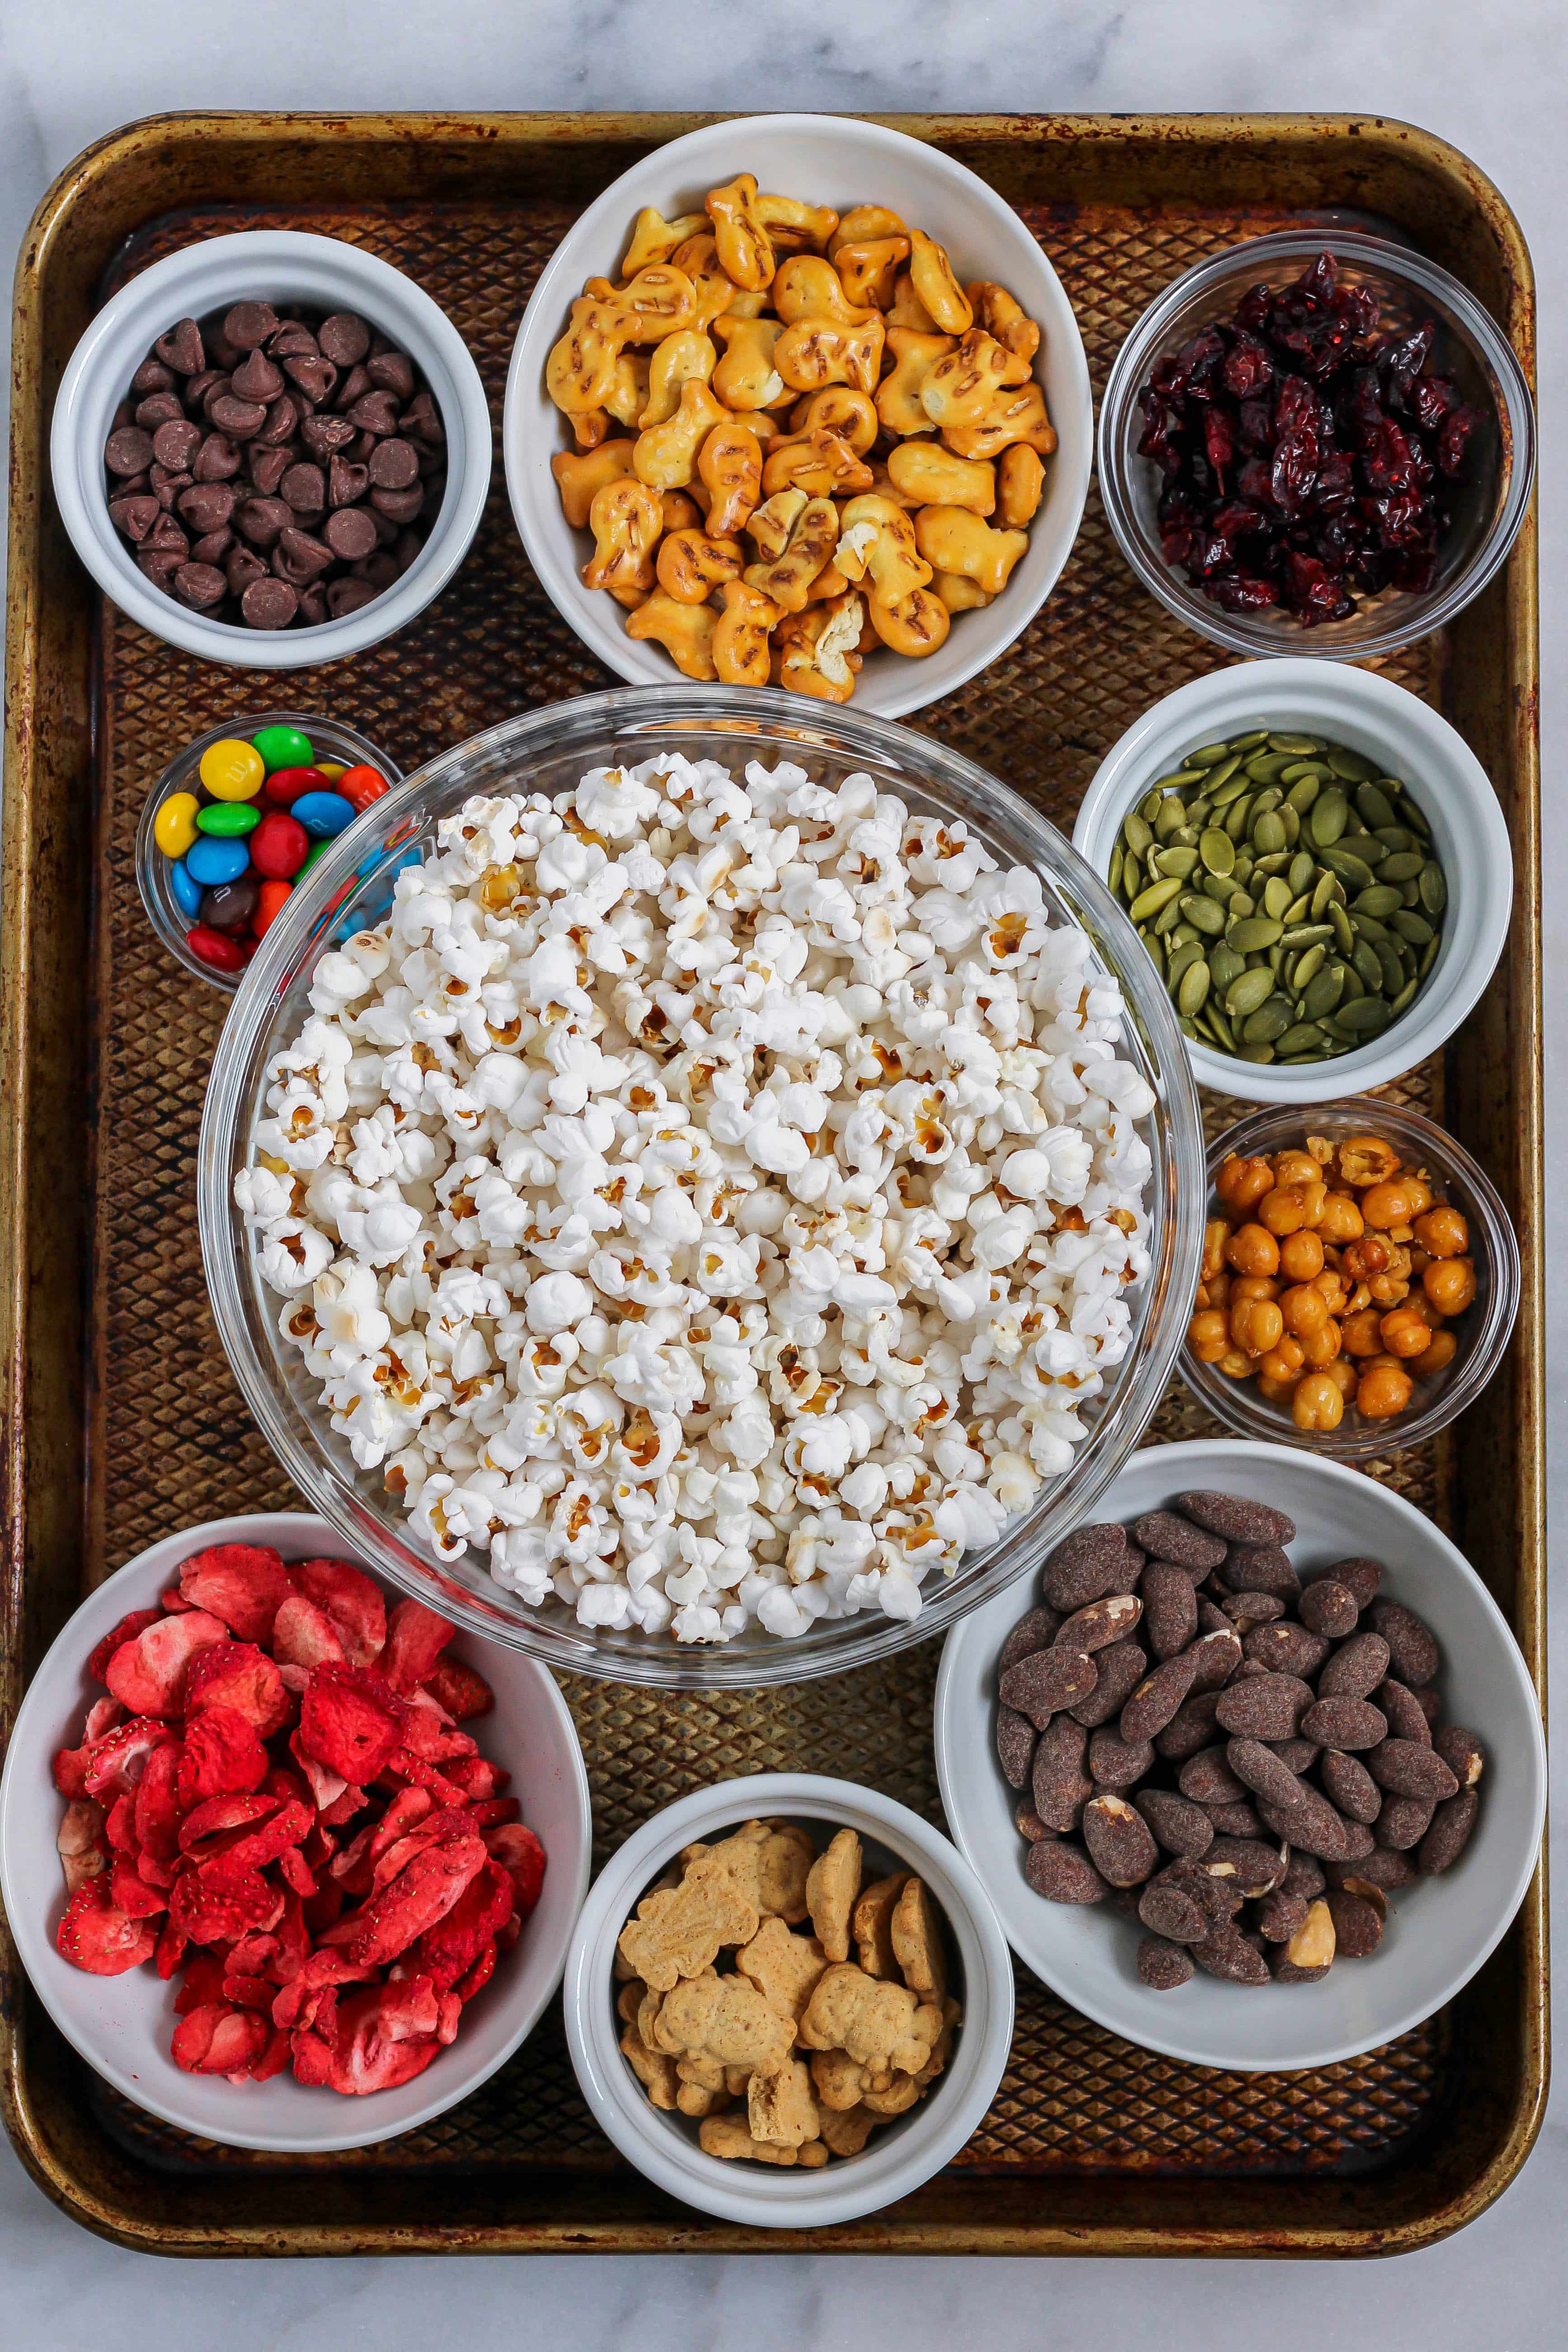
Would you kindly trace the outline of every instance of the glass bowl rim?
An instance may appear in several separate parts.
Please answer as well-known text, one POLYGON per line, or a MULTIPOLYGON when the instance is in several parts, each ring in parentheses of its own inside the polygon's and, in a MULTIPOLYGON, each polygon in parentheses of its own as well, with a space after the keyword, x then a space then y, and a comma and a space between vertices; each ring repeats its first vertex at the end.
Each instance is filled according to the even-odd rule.
POLYGON ((1184 1343, 1177 1357, 1178 1370, 1189 1392, 1234 1434, 1316 1451, 1336 1460, 1355 1464, 1418 1446, 1447 1428, 1488 1386, 1512 1336, 1521 1297, 1521 1262, 1517 1238, 1505 1205, 1489 1178, 1458 1139, 1424 1113, 1367 1096, 1313 1105, 1276 1104, 1260 1106, 1226 1129, 1206 1150, 1205 1216, 1217 1170, 1231 1151, 1245 1157, 1269 1130, 1283 1125, 1311 1132, 1314 1118, 1351 1131, 1384 1132, 1391 1140, 1417 1151, 1439 1172, 1463 1181, 1478 1205, 1491 1276, 1491 1290, 1483 1322, 1468 1351, 1426 1407, 1384 1423, 1324 1432, 1302 1432, 1287 1416, 1255 1401, 1252 1381, 1230 1381, 1194 1358, 1184 1343))
MULTIPOLYGON (((317 1439, 304 1445, 289 1423, 293 1398, 254 1343, 247 1312, 245 1253, 232 1244, 231 1173, 242 1119, 254 1117, 255 1081, 241 1094, 282 998, 357 877, 356 845, 346 828, 272 924, 241 982, 213 1059, 199 1144, 198 1225, 208 1294, 221 1341, 247 1405, 274 1454, 312 1507, 368 1551, 389 1580, 479 1634, 527 1650, 555 1669, 651 1687, 765 1687, 849 1670, 933 1637, 970 1608, 1028 1573, 1084 1515, 1142 1438, 1166 1390, 1184 1335, 1188 1298, 1198 1274, 1205 1192, 1198 1095, 1168 997, 1154 984, 1124 913, 1058 827, 998 778, 951 748, 892 720, 817 708, 780 690, 687 686, 616 689, 523 713, 437 755, 374 804, 386 831, 460 767, 500 752, 517 761, 542 737, 541 757, 572 751, 574 740, 641 732, 650 757, 664 732, 740 733, 766 751, 816 741, 847 762, 859 757, 908 772, 916 790, 974 809, 983 824, 1008 825, 1046 858, 1041 879, 1093 921, 1096 956, 1115 973, 1158 1097, 1152 1117, 1168 1130, 1151 1181, 1164 1195, 1165 1234, 1152 1234, 1147 1303, 1134 1339, 1143 1357, 1118 1384, 1061 1485, 1079 1480, 1054 1510, 1047 1501, 1027 1544, 1008 1559, 1026 1518, 927 1594, 919 1618, 901 1622, 870 1611, 834 1622, 820 1647, 779 1637, 763 1650, 649 1640, 646 1653, 606 1654, 584 1629, 526 1609, 501 1586, 482 1602, 431 1557, 416 1550, 341 1475, 317 1439)), ((528 789, 525 776, 513 774, 505 789, 528 789)))
POLYGON ((1447 625, 1483 590, 1507 559, 1528 510, 1536 468, 1536 421, 1529 381, 1511 344, 1477 297, 1455 276, 1415 250, 1378 236, 1328 226, 1278 231, 1226 247, 1192 265, 1170 282, 1140 316, 1116 354, 1102 398, 1095 448, 1102 502, 1120 551, 1144 586, 1180 621, 1231 653, 1258 658, 1293 651, 1311 657, 1362 662, 1403 649, 1447 625), (1134 519, 1120 449, 1123 427, 1143 374, 1173 318, 1193 299, 1243 266, 1309 257, 1321 249, 1413 286, 1447 305, 1471 340, 1500 391, 1498 422, 1509 446, 1500 462, 1507 469, 1507 488, 1499 512, 1469 562, 1419 614, 1394 605, 1406 615, 1352 643, 1333 642, 1323 631, 1300 630, 1300 645, 1280 646, 1206 601, 1148 549, 1134 519))

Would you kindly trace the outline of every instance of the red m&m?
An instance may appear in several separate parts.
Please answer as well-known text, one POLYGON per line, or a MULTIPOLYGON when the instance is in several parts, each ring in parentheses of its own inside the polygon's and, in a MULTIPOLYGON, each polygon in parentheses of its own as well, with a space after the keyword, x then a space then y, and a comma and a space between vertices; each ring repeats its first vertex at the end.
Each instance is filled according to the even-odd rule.
POLYGON ((303 827, 282 808, 268 811, 247 840, 251 861, 258 874, 273 881, 291 881, 303 865, 311 843, 303 827))

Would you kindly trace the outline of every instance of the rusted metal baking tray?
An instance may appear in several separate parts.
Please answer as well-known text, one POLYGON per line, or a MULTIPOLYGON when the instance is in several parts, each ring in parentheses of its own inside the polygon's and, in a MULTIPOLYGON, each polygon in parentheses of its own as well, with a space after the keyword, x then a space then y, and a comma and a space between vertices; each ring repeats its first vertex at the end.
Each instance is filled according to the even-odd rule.
MULTIPOLYGON (((144 924, 132 877, 135 815, 163 761, 200 729, 272 701, 331 709, 385 744, 405 768, 522 708, 612 684, 552 612, 522 557, 500 478, 474 551, 449 591, 395 641, 321 672, 272 679, 213 669, 152 640, 100 603, 67 544, 47 486, 47 421, 65 361, 105 290, 171 247, 247 225, 305 227, 360 241, 405 269, 447 310, 477 354, 499 425, 506 359, 533 277, 573 216, 639 154, 696 123, 679 116, 230 116, 153 120, 90 149, 45 198, 21 257, 16 290, 0 1066, 0 1334, 5 1349, 4 1702, 11 1710, 46 1642, 84 1591, 153 1538, 206 1517, 291 1500, 234 1389, 206 1307, 195 1237, 194 1160, 205 1079, 226 1001, 177 971, 144 924)), ((1523 2163, 1545 2103, 1547 1962, 1544 1884, 1538 1880, 1507 1939, 1467 1993, 1432 2023, 1364 2059, 1305 2076, 1231 2078, 1147 2055, 1073 2014, 1020 1970, 1015 2053, 992 2111, 956 2163, 891 2211, 816 2235, 756 2232, 702 2219, 660 2196, 616 2158, 579 2101, 556 2012, 500 2075, 457 2110, 388 2147, 307 2163, 219 2150, 163 2128, 105 2092, 57 2036, 8 1956, 3 2084, 8 2129, 37 2180, 68 2212, 129 2246, 174 2252, 830 2248, 863 2252, 1377 2253, 1429 2242, 1481 2211, 1523 2163)), ((900 117, 899 127, 963 158, 1019 208, 1051 256, 1078 312, 1097 384, 1142 306, 1196 257, 1288 221, 1381 221, 1464 278, 1533 363, 1531 268, 1516 224, 1495 189, 1453 149, 1399 123, 1343 118, 900 117)), ((1392 667, 1443 705, 1493 777, 1511 829, 1520 890, 1507 961, 1453 1048, 1399 1090, 1441 1113, 1487 1166, 1517 1219, 1525 1268, 1519 1334, 1486 1396, 1439 1446, 1373 1465, 1453 1531, 1508 1613, 1540 1684, 1543 1602, 1536 583, 1533 519, 1502 574, 1451 631, 1392 667)), ((858 1777, 940 1819, 930 1739, 934 1643, 869 1670, 779 1692, 671 1695, 581 1682, 568 1688, 592 1779, 601 1853, 658 1805, 717 1777, 795 1766, 858 1777)), ((916 722, 1022 785, 1064 829, 1104 749, 1152 700, 1219 659, 1137 587, 1092 497, 1076 552, 1046 610, 999 663, 916 722)), ((1203 1416, 1174 1391, 1154 1433, 1195 1434, 1203 1416)))

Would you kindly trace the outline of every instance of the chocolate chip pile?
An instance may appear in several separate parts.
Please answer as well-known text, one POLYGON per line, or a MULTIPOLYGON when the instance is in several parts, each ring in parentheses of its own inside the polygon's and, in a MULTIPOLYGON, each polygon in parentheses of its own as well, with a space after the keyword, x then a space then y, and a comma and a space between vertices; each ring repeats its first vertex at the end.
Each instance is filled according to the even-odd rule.
POLYGON ((184 318, 158 339, 116 412, 105 450, 111 520, 134 549, 137 566, 155 586, 210 618, 268 632, 340 619, 369 604, 404 574, 418 555, 446 491, 446 433, 430 392, 411 359, 354 313, 280 317, 268 302, 244 301, 203 324, 184 318))
POLYGON ((1380 1943, 1390 1892, 1456 1862, 1474 1828, 1485 1754, 1473 1732, 1439 1722, 1437 1642, 1415 1613, 1380 1594, 1381 1565, 1368 1558, 1338 1560, 1304 1585, 1283 1548, 1297 1532, 1284 1513, 1236 1496, 1194 1490, 1131 1523, 1079 1528, 1045 1563, 1044 1601, 1015 1627, 999 1657, 998 1754, 1009 1786, 1029 1793, 1017 1811, 1029 1885, 1051 1901, 1083 1905, 1107 1901, 1148 1930, 1137 1951, 1138 1975, 1154 1990, 1176 1988, 1200 1969, 1238 1985, 1316 1982, 1336 1957, 1363 1958, 1380 1943))

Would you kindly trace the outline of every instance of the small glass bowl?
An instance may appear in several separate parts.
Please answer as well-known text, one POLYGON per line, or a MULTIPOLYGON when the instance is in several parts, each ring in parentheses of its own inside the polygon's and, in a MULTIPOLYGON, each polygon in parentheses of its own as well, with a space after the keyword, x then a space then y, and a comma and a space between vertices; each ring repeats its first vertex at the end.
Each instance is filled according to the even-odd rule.
POLYGON ((933 1637, 966 1611, 1029 1571, 1083 1517, 1143 1434, 1163 1392, 1186 1328, 1200 1261, 1205 1189, 1197 1096, 1170 1000, 1122 910, 1058 832, 1004 783, 932 739, 880 719, 813 708, 785 692, 684 685, 584 696, 509 721, 439 756, 381 799, 330 847, 268 929, 222 1032, 206 1092, 199 1155, 199 1223, 204 1267, 220 1337, 251 1413, 296 1486, 396 1584, 468 1628, 537 1656, 556 1670, 664 1687, 773 1686, 850 1669, 933 1637), (1141 1129, 1151 1153, 1149 1271, 1127 1295, 1133 1317, 1128 1351, 1084 1416, 1090 1427, 1068 1470, 945 1581, 931 1579, 918 1619, 900 1622, 876 1612, 817 1622, 797 1638, 777 1639, 757 1624, 710 1649, 632 1630, 585 1629, 559 1600, 533 1609, 492 1579, 482 1554, 439 1563, 385 1491, 379 1470, 360 1470, 297 1350, 279 1332, 280 1300, 261 1279, 258 1237, 233 1203, 234 1174, 249 1161, 271 1056, 300 1032, 317 960, 342 939, 385 919, 398 871, 432 847, 441 820, 476 793, 534 792, 563 797, 591 767, 634 765, 662 751, 742 767, 748 760, 789 757, 824 783, 863 773, 917 810, 958 818, 1003 861, 1034 867, 1051 914, 1087 930, 1100 967, 1117 974, 1126 1005, 1122 1047, 1157 1097, 1141 1129))
POLYGON ((274 710, 232 718, 196 737, 164 771, 147 798, 139 824, 136 844, 136 880, 149 919, 165 948, 190 974, 232 994, 244 974, 217 971, 192 952, 185 939, 192 923, 174 898, 169 877, 172 861, 156 845, 153 829, 160 807, 173 793, 196 791, 200 760, 210 744, 231 739, 249 740, 265 727, 288 726, 305 734, 316 753, 348 766, 367 763, 384 777, 390 789, 402 781, 402 770, 371 741, 350 728, 326 718, 292 711, 274 710))
POLYGON ((1303 1446, 1343 1461, 1361 1462, 1418 1446, 1448 1424, 1477 1398, 1490 1378, 1511 1335, 1520 1300, 1521 1269, 1517 1242, 1504 1204, 1483 1171, 1454 1138, 1424 1116, 1369 1097, 1329 1106, 1281 1107, 1259 1111, 1225 1130, 1206 1156, 1210 1198, 1223 1160, 1303 1148, 1310 1134, 1338 1143, 1353 1135, 1377 1135, 1393 1144, 1405 1171, 1425 1170, 1442 1196, 1468 1219, 1478 1291, 1469 1307, 1449 1324, 1459 1349, 1446 1370, 1417 1382, 1406 1412, 1388 1421, 1365 1422, 1352 1404, 1335 1431, 1298 1430, 1289 1410, 1260 1396, 1256 1378, 1234 1381, 1194 1357, 1184 1339, 1176 1362, 1187 1387, 1227 1429, 1242 1436, 1303 1446))
POLYGON ((1099 478, 1106 511, 1121 551, 1146 587, 1179 619, 1211 641, 1242 656, 1296 654, 1360 661, 1395 651, 1445 625, 1477 595, 1504 562, 1524 518, 1535 471, 1535 425, 1529 386, 1511 346, 1478 299, 1452 275, 1409 248, 1364 233, 1317 227, 1278 233, 1226 250, 1179 276, 1144 313, 1116 358, 1102 402, 1098 441, 1099 478), (1242 294, 1260 281, 1285 284, 1323 250, 1332 253, 1343 282, 1371 289, 1380 303, 1380 327, 1401 331, 1433 318, 1439 328, 1434 363, 1455 377, 1463 398, 1489 413, 1490 423, 1471 439, 1470 478, 1455 486, 1455 517, 1439 551, 1439 573, 1434 587, 1419 594, 1390 588, 1359 602, 1351 617, 1306 629, 1279 606, 1251 616, 1225 613, 1164 560, 1155 510, 1164 477, 1136 448, 1143 427, 1138 395, 1157 360, 1178 351, 1206 324, 1232 314, 1242 294))

